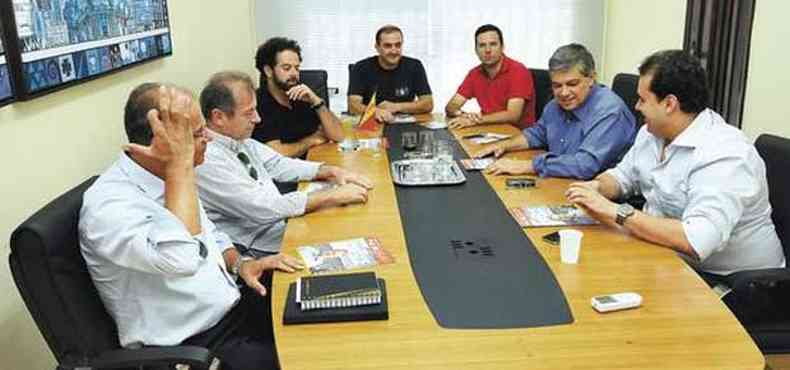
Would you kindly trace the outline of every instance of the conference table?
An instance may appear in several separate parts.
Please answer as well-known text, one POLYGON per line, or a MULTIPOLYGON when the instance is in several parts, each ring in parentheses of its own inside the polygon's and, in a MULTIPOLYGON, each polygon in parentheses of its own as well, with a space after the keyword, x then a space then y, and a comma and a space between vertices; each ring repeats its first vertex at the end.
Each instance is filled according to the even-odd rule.
MULTIPOLYGON (((397 262, 370 269, 387 282, 389 320, 297 325, 282 325, 288 285, 309 272, 273 274, 272 310, 276 347, 282 369, 689 369, 715 369, 762 370, 765 366, 764 358, 744 329, 717 296, 675 252, 638 239, 622 230, 602 225, 575 227, 584 233, 578 265, 561 263, 559 248, 542 241, 542 235, 559 229, 550 227, 523 229, 555 277, 565 296, 574 320, 571 324, 522 329, 445 329, 439 326, 428 308, 412 271, 386 151, 363 150, 351 152, 340 152, 336 144, 331 143, 312 148, 308 158, 353 170, 368 176, 375 183, 366 204, 324 209, 289 221, 282 246, 282 252, 297 256, 297 246, 368 236, 377 237, 394 256, 397 262), (590 300, 593 296, 628 291, 636 292, 644 298, 640 308, 601 314, 592 309, 590 300)), ((487 180, 506 207, 566 203, 563 194, 571 179, 538 178, 537 187, 519 190, 505 189, 505 176, 486 176, 487 180)), ((519 134, 511 125, 486 125, 450 131, 468 153, 475 153, 481 147, 460 139, 461 135, 482 132, 519 134)), ((529 159, 540 151, 507 153, 508 158, 529 159)), ((425 215, 425 220, 442 229, 442 219, 425 215)), ((419 121, 444 120, 439 116, 418 116, 419 121)), ((358 133, 359 137, 380 135, 380 132, 358 133)))

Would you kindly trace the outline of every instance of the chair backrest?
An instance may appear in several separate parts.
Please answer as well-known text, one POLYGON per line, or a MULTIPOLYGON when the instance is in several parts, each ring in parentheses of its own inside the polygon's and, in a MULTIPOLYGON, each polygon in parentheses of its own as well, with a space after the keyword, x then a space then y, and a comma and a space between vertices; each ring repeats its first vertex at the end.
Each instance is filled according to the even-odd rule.
POLYGON ((553 99, 553 93, 551 87, 551 79, 548 70, 542 69, 536 69, 530 68, 530 72, 532 73, 536 102, 535 106, 536 112, 536 119, 540 118, 543 112, 545 105, 553 99))
POLYGON ((115 323, 106 311, 87 270, 78 241, 78 219, 85 190, 95 181, 96 177, 92 177, 49 203, 16 228, 11 237, 9 262, 16 285, 30 313, 58 362, 76 365, 83 364, 103 351, 120 348, 115 323))
POLYGON ((313 70, 305 69, 300 71, 300 81, 311 88, 317 95, 323 99, 326 104, 327 108, 330 108, 330 102, 328 92, 328 74, 326 70, 313 70))
POLYGON ((790 175, 785 161, 790 157, 790 139, 768 134, 761 134, 755 142, 756 149, 765 162, 770 202, 773 210, 772 217, 777 233, 783 245, 785 256, 790 256, 790 190, 790 175))
POLYGON ((636 118, 636 125, 637 129, 641 127, 644 122, 644 119, 641 113, 637 111, 635 107, 638 100, 638 96, 637 91, 639 76, 634 74, 620 73, 614 77, 612 84, 612 89, 626 104, 636 118))

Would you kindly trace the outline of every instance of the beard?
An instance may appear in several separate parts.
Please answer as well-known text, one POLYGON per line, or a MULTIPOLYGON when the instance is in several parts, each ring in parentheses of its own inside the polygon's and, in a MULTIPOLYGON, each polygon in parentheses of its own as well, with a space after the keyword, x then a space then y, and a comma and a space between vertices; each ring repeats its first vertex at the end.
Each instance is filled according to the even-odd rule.
POLYGON ((282 80, 280 79, 276 76, 274 76, 273 80, 275 84, 279 89, 283 91, 287 91, 291 88, 299 84, 299 80, 298 79, 286 80, 282 80))

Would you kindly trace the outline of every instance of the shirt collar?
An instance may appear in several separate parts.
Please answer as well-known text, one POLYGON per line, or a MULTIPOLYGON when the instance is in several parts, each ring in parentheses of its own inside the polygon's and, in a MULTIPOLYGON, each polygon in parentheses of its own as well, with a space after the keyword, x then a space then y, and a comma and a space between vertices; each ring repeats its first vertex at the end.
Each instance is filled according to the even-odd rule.
MULTIPOLYGON (((503 53, 502 60, 502 64, 500 69, 495 76, 490 79, 494 80, 498 78, 509 71, 510 67, 513 61, 504 54, 503 53)), ((487 74, 484 69, 482 64, 477 67, 478 71, 484 78, 489 79, 487 74)))
POLYGON ((164 181, 141 166, 129 157, 126 153, 122 153, 118 162, 121 170, 130 179, 128 180, 134 184, 153 199, 159 199, 165 194, 164 181))
POLYGON ((582 104, 576 108, 570 111, 564 111, 568 116, 573 117, 580 121, 589 121, 590 117, 589 117, 592 113, 592 107, 596 104, 592 102, 596 100, 600 94, 601 86, 596 83, 593 86, 592 90, 582 104))
POLYGON ((210 143, 215 143, 230 150, 235 153, 241 152, 244 147, 243 141, 240 141, 224 135, 210 129, 208 129, 209 135, 212 139, 210 143))
POLYGON ((710 139, 705 135, 708 135, 708 130, 706 129, 709 123, 717 123, 717 121, 724 122, 722 117, 708 108, 706 109, 697 114, 697 115, 690 125, 677 136, 670 145, 675 146, 692 147, 692 148, 696 147, 705 141, 710 139))

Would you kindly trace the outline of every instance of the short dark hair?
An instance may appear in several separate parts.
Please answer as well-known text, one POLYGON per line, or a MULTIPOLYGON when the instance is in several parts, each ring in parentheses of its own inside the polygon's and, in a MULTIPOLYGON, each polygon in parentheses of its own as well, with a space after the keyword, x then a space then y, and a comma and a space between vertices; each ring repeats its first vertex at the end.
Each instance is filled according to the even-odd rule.
POLYGON ((385 25, 380 28, 376 33, 375 37, 376 45, 380 45, 380 39, 382 34, 388 33, 392 33, 397 32, 403 37, 403 33, 401 29, 398 27, 394 25, 385 25))
POLYGON ((158 83, 148 82, 140 85, 133 89, 127 100, 124 111, 124 123, 125 129, 129 142, 142 145, 150 145, 153 138, 153 133, 148 122, 147 113, 152 109, 157 108, 159 95, 157 91, 163 85, 158 83))
POLYGON ((269 39, 258 48, 255 59, 255 66, 262 74, 264 71, 264 66, 267 65, 273 68, 275 67, 277 62, 276 58, 279 53, 285 50, 290 50, 297 54, 300 63, 302 59, 301 54, 301 49, 298 43, 294 40, 283 37, 274 37, 269 39))
POLYGON ((551 56, 548 64, 550 72, 565 72, 577 66, 580 68, 579 72, 586 77, 591 77, 595 71, 595 63, 592 55, 582 44, 572 43, 559 47, 551 56))
POLYGON ((494 31, 498 34, 499 40, 501 45, 504 45, 504 41, 503 36, 501 31, 497 26, 490 24, 486 24, 481 26, 475 31, 474 39, 475 37, 475 46, 477 46, 477 37, 481 34, 487 32, 494 31))
POLYGON ((664 99, 669 94, 675 95, 680 103, 680 109, 687 113, 698 113, 707 107, 709 96, 706 73, 701 63, 698 59, 682 50, 663 50, 648 56, 639 67, 640 76, 653 75, 648 89, 660 99, 664 99))
POLYGON ((201 110, 204 117, 207 121, 210 121, 210 114, 214 109, 218 109, 232 117, 235 113, 236 102, 231 87, 233 83, 241 83, 247 87, 251 93, 254 93, 254 85, 250 76, 245 73, 238 71, 222 71, 211 76, 206 85, 201 92, 200 97, 201 110))

